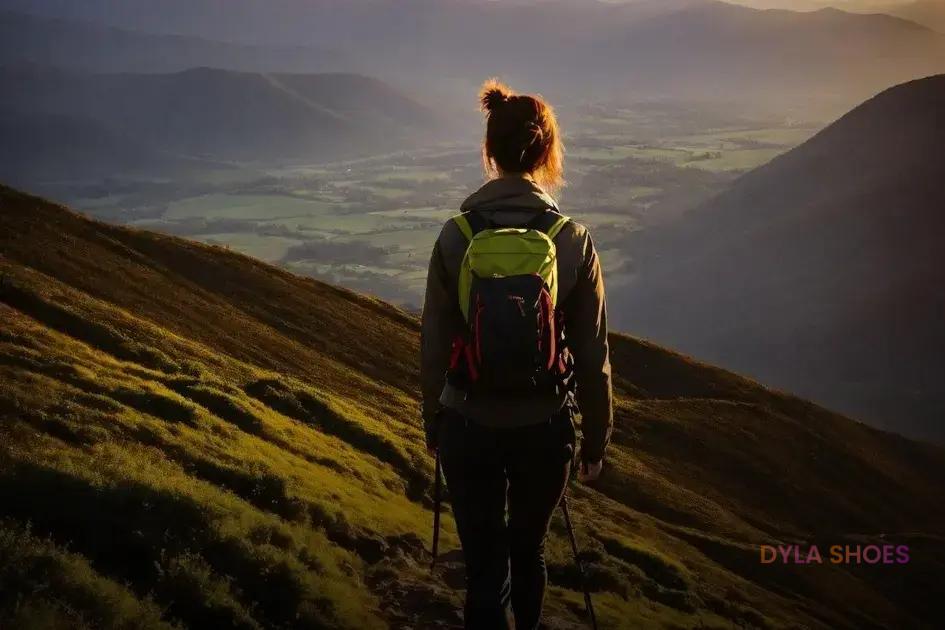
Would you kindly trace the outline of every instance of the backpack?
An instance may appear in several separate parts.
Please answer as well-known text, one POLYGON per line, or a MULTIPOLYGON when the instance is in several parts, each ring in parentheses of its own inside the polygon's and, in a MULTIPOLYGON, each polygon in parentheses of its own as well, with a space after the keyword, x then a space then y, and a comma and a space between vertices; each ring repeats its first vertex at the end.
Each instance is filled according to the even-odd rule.
POLYGON ((448 379, 463 390, 511 393, 543 389, 554 389, 567 385, 570 362, 564 345, 563 320, 557 308, 557 259, 554 238, 571 219, 549 209, 522 227, 497 226, 474 210, 452 218, 469 242, 460 268, 457 286, 459 305, 467 328, 453 342, 448 379))

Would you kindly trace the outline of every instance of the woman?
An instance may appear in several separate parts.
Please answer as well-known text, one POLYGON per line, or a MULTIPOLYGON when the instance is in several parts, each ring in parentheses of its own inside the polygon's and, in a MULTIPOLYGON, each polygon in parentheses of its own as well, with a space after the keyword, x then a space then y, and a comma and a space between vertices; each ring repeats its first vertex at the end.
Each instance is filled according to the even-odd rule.
POLYGON ((441 458, 466 563, 466 629, 511 629, 511 614, 517 630, 538 628, 547 578, 543 547, 552 516, 565 490, 576 450, 573 414, 577 407, 582 415, 583 438, 579 479, 585 482, 597 479, 612 426, 612 399, 603 280, 599 260, 587 230, 559 214, 551 192, 563 185, 563 148, 554 110, 538 96, 516 95, 506 86, 492 79, 483 85, 479 99, 487 120, 482 156, 489 181, 462 203, 462 214, 445 224, 435 244, 430 262, 422 320, 422 359, 423 415, 428 449, 441 458), (521 260, 509 253, 527 239, 522 252, 544 246, 539 273, 478 273, 470 268, 493 254, 492 266, 520 267, 521 260), (532 371, 520 378, 514 373, 515 362, 532 371), (477 247, 487 254, 466 255, 477 247), (534 350, 540 358, 520 355, 534 350))

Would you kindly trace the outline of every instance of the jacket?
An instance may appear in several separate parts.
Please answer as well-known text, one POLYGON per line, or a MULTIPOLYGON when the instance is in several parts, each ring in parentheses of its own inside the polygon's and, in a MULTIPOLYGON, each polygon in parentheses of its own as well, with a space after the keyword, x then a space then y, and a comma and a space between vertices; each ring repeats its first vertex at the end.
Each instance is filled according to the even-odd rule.
MULTIPOLYGON (((459 307, 457 284, 461 263, 469 242, 452 219, 443 226, 434 246, 429 265, 421 326, 421 361, 422 413, 428 444, 434 445, 437 417, 444 406, 454 409, 463 416, 483 425, 501 427, 523 426, 543 422, 562 408, 568 395, 543 392, 501 398, 456 392, 445 382, 452 340, 467 328, 459 307)), ((593 462, 601 459, 610 437, 613 421, 611 373, 608 346, 605 295, 600 262, 587 229, 570 220, 555 239, 558 270, 558 308, 563 309, 566 342, 574 358, 577 406, 581 415, 583 432, 582 459, 593 462)), ((497 225, 518 226, 526 224, 538 213, 558 209, 556 201, 529 179, 517 175, 491 180, 464 201, 461 212, 477 211, 497 225)))

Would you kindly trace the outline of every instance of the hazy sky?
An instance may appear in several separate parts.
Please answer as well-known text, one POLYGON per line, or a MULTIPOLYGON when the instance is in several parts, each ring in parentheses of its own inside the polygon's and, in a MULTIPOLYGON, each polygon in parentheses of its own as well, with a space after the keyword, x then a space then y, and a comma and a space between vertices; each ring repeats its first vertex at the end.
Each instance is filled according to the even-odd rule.
POLYGON ((852 10, 862 10, 907 3, 912 0, 725 0, 729 2, 760 8, 781 8, 799 10, 808 10, 832 6, 838 8, 852 10))
MULTIPOLYGON (((896 5, 909 4, 915 0, 722 0, 730 3, 765 9, 770 8, 778 8, 796 10, 813 10, 828 7, 833 7, 853 11, 875 10, 896 5)), ((605 0, 603 1, 630 3, 642 0, 605 0)))

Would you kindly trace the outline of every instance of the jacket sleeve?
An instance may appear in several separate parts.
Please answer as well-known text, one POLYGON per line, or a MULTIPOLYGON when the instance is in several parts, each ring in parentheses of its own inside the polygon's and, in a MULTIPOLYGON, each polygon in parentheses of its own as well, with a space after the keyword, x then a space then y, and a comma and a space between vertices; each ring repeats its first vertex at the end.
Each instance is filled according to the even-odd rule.
POLYGON ((427 278, 426 289, 421 318, 421 362, 422 416, 427 445, 432 447, 435 442, 437 416, 441 408, 439 398, 445 383, 445 375, 448 367, 450 350, 456 324, 455 319, 461 317, 457 301, 453 297, 449 288, 449 281, 441 250, 440 238, 434 246, 430 260, 427 278))
POLYGON ((581 413, 583 434, 582 459, 588 462, 595 462, 602 459, 612 431, 613 419, 611 372, 609 353, 605 294, 602 271, 598 256, 589 234, 585 233, 583 241, 583 262, 575 285, 563 305, 564 310, 567 341, 573 355, 577 388, 577 402, 581 413))

